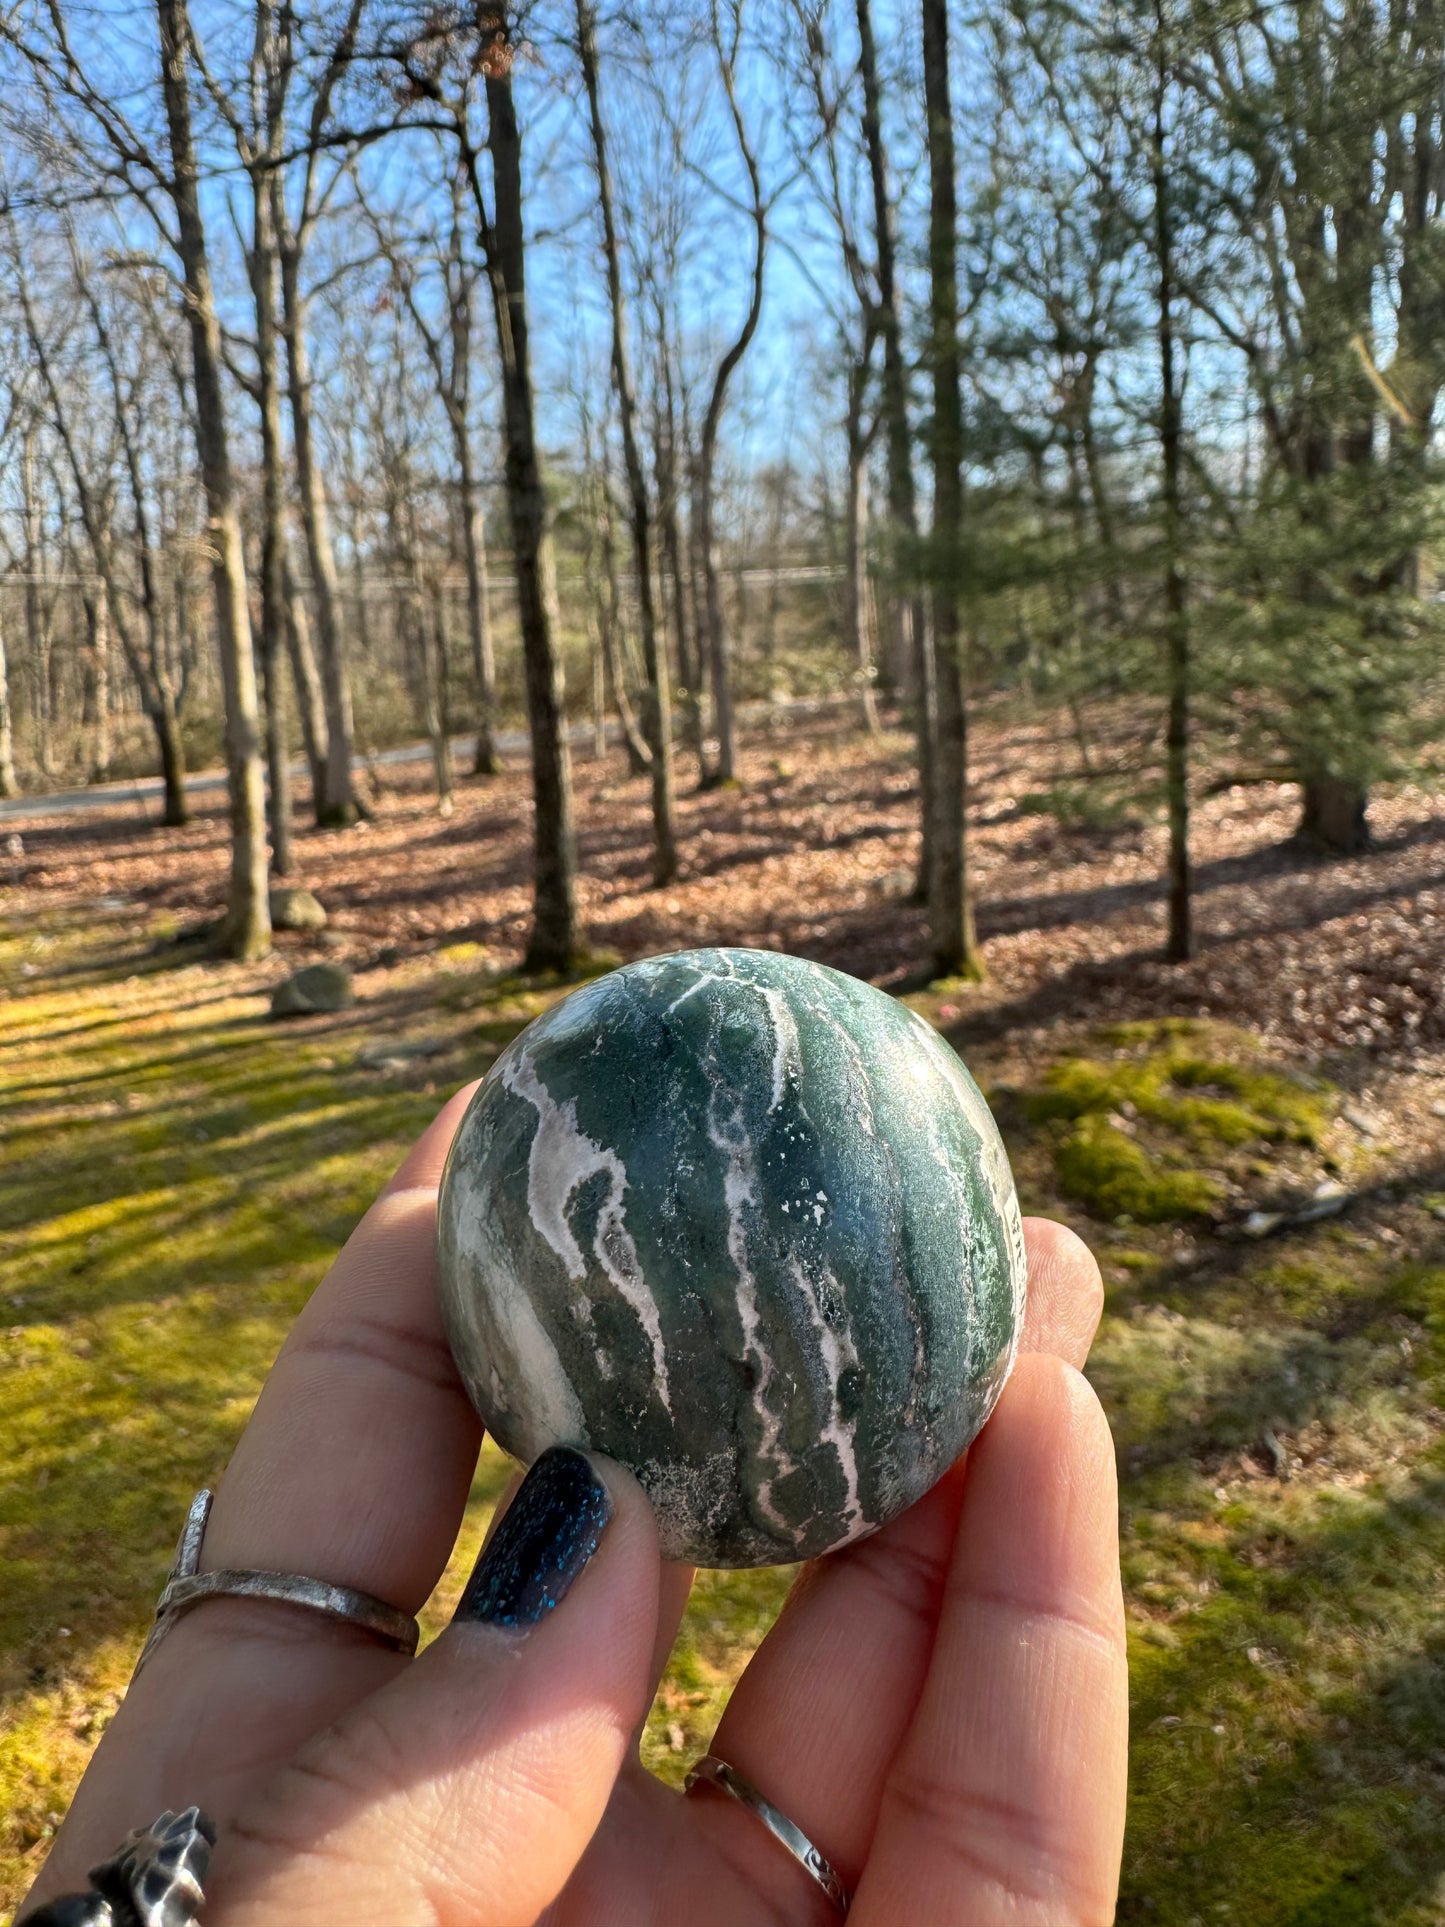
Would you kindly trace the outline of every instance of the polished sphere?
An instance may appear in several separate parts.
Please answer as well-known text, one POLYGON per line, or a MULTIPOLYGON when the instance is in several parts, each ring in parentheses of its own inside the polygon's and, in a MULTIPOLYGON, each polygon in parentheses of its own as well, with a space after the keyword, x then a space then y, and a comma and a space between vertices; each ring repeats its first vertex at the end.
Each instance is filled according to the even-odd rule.
POLYGON ((998 1398, 1018 1344, 1026 1285, 1022 1229, 1007 1157, 983 1096, 954 1052, 925 1022, 889 995, 829 968, 773 952, 712 949, 633 963, 577 990, 537 1019, 499 1058, 465 1114, 448 1159, 439 1201, 440 1292, 453 1350, 474 1404, 501 1445, 526 1463, 557 1442, 590 1446, 633 1468, 656 1508, 665 1556, 713 1566, 765 1565, 816 1556, 886 1523, 929 1489, 978 1431, 998 1398))

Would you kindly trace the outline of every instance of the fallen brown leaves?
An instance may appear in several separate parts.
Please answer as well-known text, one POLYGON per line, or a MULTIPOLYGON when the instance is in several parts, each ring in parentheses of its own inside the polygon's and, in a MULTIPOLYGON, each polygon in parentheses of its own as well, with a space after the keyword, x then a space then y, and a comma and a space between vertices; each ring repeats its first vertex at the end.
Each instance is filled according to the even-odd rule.
MULTIPOLYGON (((1019 794, 1049 780, 1072 756, 1048 723, 983 719, 976 727, 971 857, 990 982, 953 999, 965 1035, 1011 1039, 1040 1025, 1176 1014, 1223 1016, 1295 1055, 1360 1054, 1397 1065, 1445 1047, 1445 816, 1437 798, 1403 786, 1375 798, 1375 848, 1357 859, 1325 861, 1292 844, 1297 794, 1284 784, 1233 789, 1197 802, 1194 818, 1197 959, 1178 967, 1162 962, 1164 825, 1141 821, 1112 832, 1074 830, 1016 808, 1019 794)), ((813 722, 755 735, 744 750, 739 789, 699 796, 683 768, 679 814, 683 877, 661 892, 649 886, 647 782, 625 778, 619 757, 576 762, 582 912, 589 942, 631 955, 710 942, 785 947, 885 983, 900 983, 927 961, 925 913, 906 900, 917 854, 915 777, 902 735, 871 741, 840 722, 813 722)), ((511 963, 524 947, 530 904, 530 821, 527 772, 519 763, 491 782, 461 781, 455 815, 438 818, 420 764, 390 768, 373 821, 357 831, 299 832, 297 879, 314 888, 332 914, 328 932, 278 940, 286 956, 332 954, 364 972, 448 943, 473 942, 511 963)), ((0 909, 23 913, 121 898, 138 910, 198 922, 220 913, 226 882, 225 817, 218 793, 183 830, 157 828, 137 805, 23 824, 23 853, 1 867, 0 909)))

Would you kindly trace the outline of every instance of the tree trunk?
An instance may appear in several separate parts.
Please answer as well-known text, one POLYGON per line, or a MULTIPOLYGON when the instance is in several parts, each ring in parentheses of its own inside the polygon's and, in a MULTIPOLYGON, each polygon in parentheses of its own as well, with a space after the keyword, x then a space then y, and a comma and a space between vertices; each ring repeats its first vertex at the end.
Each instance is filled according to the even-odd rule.
POLYGON ((680 485, 672 375, 668 345, 665 341, 660 346, 665 413, 657 438, 657 479, 662 556, 671 591, 672 620, 675 636, 683 739, 695 752, 699 750, 701 735, 695 632, 692 627, 689 581, 680 524, 680 485))
POLYGON ((961 558, 963 441, 958 330, 956 181, 949 67, 947 0, 922 0, 923 59, 930 184, 929 233, 930 313, 929 357, 933 378, 932 456, 934 479, 934 629, 938 708, 933 880, 929 901, 934 966, 939 975, 981 978, 983 970, 975 933, 966 851, 967 766, 967 713, 957 575, 961 558))
POLYGON ((1166 742, 1169 839, 1167 961, 1186 962, 1192 953, 1188 786, 1190 647, 1186 584, 1182 566, 1181 412, 1175 368, 1173 225, 1166 160, 1165 114, 1168 73, 1163 3, 1155 0, 1156 71, 1152 155, 1157 262, 1159 278, 1158 333, 1161 379, 1161 442, 1166 555, 1165 596, 1169 700, 1166 742))
POLYGON ((283 550, 283 579, 286 607, 286 639, 304 744, 312 785, 313 812, 319 821, 327 766, 327 727, 324 696, 310 636, 310 627, 304 594, 296 578, 288 550, 283 550))
POLYGON ((863 96, 863 130, 872 190, 879 299, 877 317, 884 348, 882 403, 888 480, 889 592, 885 599, 884 649, 879 680, 886 696, 902 685, 913 696, 920 785, 921 848, 915 897, 926 901, 933 873, 935 686, 932 645, 922 595, 908 584, 916 579, 918 524, 907 399, 907 384, 896 282, 896 207, 889 189, 871 0, 856 0, 863 96))
POLYGON ((604 656, 597 608, 594 600, 589 606, 588 625, 591 665, 593 724, 593 754, 596 761, 604 760, 607 752, 606 679, 604 656))
POLYGON ((639 776, 649 771, 652 752, 640 728, 628 692, 626 667, 621 634, 622 613, 611 518, 610 492, 605 474, 600 481, 596 514, 597 543, 602 555, 602 579, 594 584, 594 598, 604 661, 622 731, 630 776, 639 776))
POLYGON ((53 770, 50 656, 51 652, 51 627, 42 594, 45 566, 39 492, 35 480, 34 445, 37 425, 33 423, 26 429, 21 452, 22 508, 25 543, 24 551, 26 640, 31 667, 31 712, 37 727, 37 759, 42 773, 49 778, 53 770))
POLYGON ((845 625, 847 646, 856 660, 859 692, 864 722, 870 733, 878 733, 879 720, 874 689, 874 669, 870 622, 867 544, 868 505, 866 449, 857 423, 850 416, 848 444, 847 503, 845 531, 845 625))
POLYGON ((340 593, 323 478, 314 451, 309 353, 297 247, 284 242, 280 249, 284 331, 287 349, 288 388, 301 512, 315 606, 327 728, 325 776, 316 811, 317 822, 339 827, 354 821, 359 813, 352 775, 354 725, 340 593))
POLYGON ((628 350, 620 262, 605 132, 600 105, 594 10, 589 0, 578 0, 577 15, 581 60, 588 99, 600 209, 602 215, 612 334, 612 374, 617 395, 627 477, 644 667, 643 729, 650 754, 654 885, 663 886, 677 875, 671 704, 667 656, 659 642, 653 568, 650 502, 635 421, 636 407, 628 350))
POLYGON ((662 552, 671 590, 672 619, 675 636, 681 701, 683 737, 695 751, 700 737, 700 710, 697 698, 698 674, 688 588, 689 582, 676 499, 664 502, 660 527, 662 552))
POLYGON ((1364 785, 1355 780, 1327 774, 1305 778, 1301 784, 1302 808, 1298 834, 1302 840, 1335 854, 1357 854, 1369 849, 1368 792, 1364 785))
POLYGON ((262 677, 265 708, 265 725, 271 858, 270 867, 273 874, 283 878, 292 872, 292 804, 289 761, 286 742, 284 686, 279 649, 266 643, 261 654, 262 677))
POLYGON ((162 81, 172 163, 170 190, 176 214, 178 247, 185 279, 195 387, 197 452, 207 504, 219 649, 225 698, 227 763, 230 789, 232 865, 223 941, 228 954, 245 960, 266 955, 271 939, 266 862, 265 811, 255 664, 251 639, 243 545, 224 416, 220 331, 213 299, 192 132, 187 60, 190 34, 186 0, 158 0, 162 81))
MULTIPOLYGON (((770 701, 777 686, 777 642, 783 595, 783 561, 782 540, 788 491, 791 485, 790 462, 785 458, 784 466, 776 479, 769 530, 769 581, 764 620, 762 646, 764 687, 770 701)), ((870 693, 872 686, 872 671, 870 667, 870 693)))
POLYGON ((13 725, 8 678, 8 663, 3 622, 4 608, 0 606, 0 797, 11 798, 20 794, 14 759, 13 725))
POLYGON ((265 703, 271 869, 278 877, 290 875, 292 867, 292 800, 284 715, 284 687, 280 660, 289 621, 286 575, 285 515, 276 300, 277 265, 269 174, 258 169, 252 174, 253 244, 248 264, 256 319, 257 393, 261 433, 260 659, 265 703))
POLYGON ((90 648, 94 738, 93 752, 90 761, 90 781, 95 784, 108 781, 112 755, 110 649, 110 628, 108 598, 103 583, 95 593, 85 595, 85 607, 90 648))
MULTIPOLYGON (((546 492, 536 440, 526 313, 521 141, 508 70, 487 76, 488 144, 493 163, 495 217, 487 234, 488 271, 500 350, 505 438, 505 479, 512 536, 533 766, 534 826, 534 915, 525 958, 527 969, 566 971, 574 966, 580 950, 576 895, 576 849, 570 763, 565 727, 562 665, 554 640, 555 590, 546 492)), ((470 176, 485 225, 479 176, 470 176)))
MULTIPOLYGON (((134 638, 116 577, 108 528, 93 500, 82 467, 67 430, 56 387, 46 371, 57 425, 69 453, 83 517, 104 589, 104 605, 138 689, 144 712, 155 730, 164 788, 163 823, 173 827, 188 821, 183 743, 179 723, 179 703, 167 655, 163 596, 155 565, 143 467, 109 326, 88 278, 82 271, 78 278, 107 371, 115 426, 119 434, 134 512, 136 557, 146 644, 144 657, 134 638)), ((38 332, 32 328, 32 339, 43 366, 43 350, 38 332)))
POLYGON ((713 527, 713 482, 710 462, 700 466, 697 508, 700 526, 698 547, 702 566, 709 677, 713 701, 713 726, 718 745, 716 765, 705 780, 713 786, 735 781, 736 746, 731 684, 731 649, 722 603, 718 546, 713 527))
POLYGON ((163 824, 173 827, 183 826, 189 821, 184 745, 173 697, 168 687, 161 692, 159 701, 149 715, 156 736, 163 784, 163 824))
POLYGON ((499 768, 495 743, 496 702, 494 649, 490 615, 485 527, 478 486, 468 451, 460 466, 460 504, 468 603, 468 629, 477 702, 476 741, 472 774, 479 776, 496 776, 499 768))
POLYGON ((737 142, 747 173, 750 191, 749 212, 753 227, 753 262, 750 304, 741 330, 718 363, 703 428, 698 458, 698 483, 694 497, 699 523, 698 548, 703 572, 708 649, 719 757, 710 781, 723 784, 735 780, 736 748, 731 683, 730 649, 721 596, 718 543, 714 523, 714 476, 718 435, 729 380, 753 340, 762 310, 766 248, 766 211, 758 167, 737 100, 733 67, 718 37, 717 54, 737 142))
POLYGON ((664 318, 659 314, 659 346, 665 415, 658 441, 658 485, 663 553, 670 574, 682 712, 682 738, 701 760, 702 734, 700 696, 702 673, 692 582, 691 548, 682 539, 680 516, 682 468, 691 460, 684 450, 684 463, 678 463, 678 432, 670 344, 666 336, 664 318))
POLYGON ((424 725, 431 748, 439 814, 448 817, 455 811, 454 780, 447 721, 447 659, 444 588, 438 579, 432 584, 430 625, 418 589, 415 610, 424 713, 424 725))

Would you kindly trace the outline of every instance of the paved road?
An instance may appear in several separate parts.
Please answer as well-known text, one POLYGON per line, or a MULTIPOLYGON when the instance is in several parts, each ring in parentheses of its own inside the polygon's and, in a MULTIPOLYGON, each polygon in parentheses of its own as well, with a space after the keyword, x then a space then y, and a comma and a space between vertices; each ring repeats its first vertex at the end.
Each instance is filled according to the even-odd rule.
MULTIPOLYGON (((160 803, 164 790, 157 776, 67 791, 28 795, 0 801, 0 826, 31 819, 78 814, 127 803, 160 803)), ((750 703, 740 706, 739 719, 750 719, 783 710, 796 717, 820 713, 850 702, 850 698, 796 699, 779 703, 750 703)), ((430 761, 430 745, 423 741, 357 759, 364 764, 383 766, 430 761)), ((223 768, 188 775, 185 786, 188 796, 226 790, 227 778, 223 768)), ((503 753, 525 753, 530 745, 527 733, 521 730, 502 731, 495 740, 503 753)), ((467 769, 475 747, 475 735, 452 737, 452 750, 459 769, 467 769)), ((592 723, 572 726, 568 736, 573 744, 591 743, 594 733, 592 723)), ((302 760, 292 763, 293 778, 306 779, 310 771, 302 760)), ((615 742, 619 737, 619 725, 609 720, 608 735, 615 742)))

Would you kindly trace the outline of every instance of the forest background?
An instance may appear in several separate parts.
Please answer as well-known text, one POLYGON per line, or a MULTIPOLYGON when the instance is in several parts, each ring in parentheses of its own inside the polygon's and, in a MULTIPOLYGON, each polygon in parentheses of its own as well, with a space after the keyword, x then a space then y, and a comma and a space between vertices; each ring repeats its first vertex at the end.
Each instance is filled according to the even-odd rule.
MULTIPOLYGON (((270 0, 20 1, 0 23, 0 800, 7 1135, 0 1274, 17 1316, 6 1366, 2 1771, 17 1895, 123 1682, 185 1486, 217 1470, 283 1326, 407 1131, 567 982, 624 954, 718 940, 782 944, 885 982, 949 1033, 986 1080, 1030 1205, 1074 1215, 1102 1253, 1112 1300, 1094 1370, 1121 1444, 1137 1731, 1125 1918, 1407 1922, 1441 1917, 1445 1703, 1437 1675, 1441 1353, 1440 660, 1438 399, 1445 372, 1445 18, 1429 0, 875 6, 868 0, 657 0, 643 9, 270 0), (273 942, 339 1005, 277 1040, 264 1018, 273 942), (319 1226, 301 1250, 281 1208, 319 1226)), ((771 1578, 706 1584, 648 1732, 659 1771, 692 1748, 779 1597, 771 1578)), ((479 1531, 497 1483, 485 1464, 467 1530, 479 1531)))

